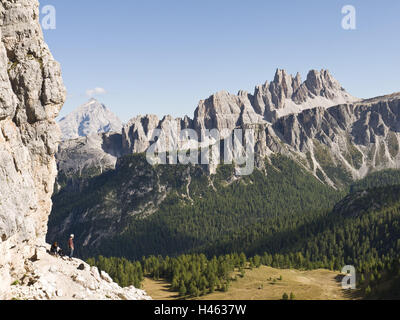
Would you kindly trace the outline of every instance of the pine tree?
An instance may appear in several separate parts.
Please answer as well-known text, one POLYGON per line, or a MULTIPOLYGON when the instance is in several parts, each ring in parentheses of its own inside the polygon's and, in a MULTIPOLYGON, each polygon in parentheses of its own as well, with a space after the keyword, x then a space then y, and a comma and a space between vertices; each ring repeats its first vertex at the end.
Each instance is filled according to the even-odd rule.
POLYGON ((187 290, 185 285, 183 281, 181 281, 179 289, 179 295, 181 296, 185 296, 187 294, 187 290))

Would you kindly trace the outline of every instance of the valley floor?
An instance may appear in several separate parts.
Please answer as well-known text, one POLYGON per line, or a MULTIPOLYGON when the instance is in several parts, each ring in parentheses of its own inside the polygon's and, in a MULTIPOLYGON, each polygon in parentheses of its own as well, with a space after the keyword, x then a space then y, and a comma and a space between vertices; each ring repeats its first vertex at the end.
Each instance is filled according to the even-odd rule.
MULTIPOLYGON (((325 270, 301 271, 292 269, 288 270, 275 269, 269 267, 263 266, 258 269, 246 270, 246 275, 242 278, 238 277, 238 280, 232 281, 228 292, 217 292, 198 298, 201 300, 281 300, 284 293, 288 294, 293 293, 296 300, 348 300, 354 298, 341 288, 340 275, 336 272, 325 270), (282 280, 278 279, 282 276, 282 280)), ((169 283, 162 280, 156 281, 146 278, 143 284, 143 289, 155 300, 173 300, 180 299, 177 293, 169 291, 169 283)))

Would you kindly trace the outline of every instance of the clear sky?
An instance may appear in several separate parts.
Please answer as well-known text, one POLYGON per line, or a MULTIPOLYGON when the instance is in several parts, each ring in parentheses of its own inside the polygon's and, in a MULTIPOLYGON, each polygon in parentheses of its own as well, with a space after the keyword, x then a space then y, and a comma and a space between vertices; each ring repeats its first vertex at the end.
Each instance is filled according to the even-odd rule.
POLYGON ((304 79, 309 69, 328 69, 351 94, 360 97, 370 97, 400 91, 400 1, 396 0, 273 0, 87 0, 41 0, 41 7, 51 3, 56 9, 56 30, 44 30, 45 38, 55 57, 62 65, 64 81, 68 91, 68 99, 60 115, 65 115, 89 99, 88 90, 102 88, 95 97, 102 101, 124 121, 139 114, 149 114, 181 116, 186 115, 192 116, 199 101, 220 90, 236 93, 240 88, 252 93, 256 85, 272 80, 276 69, 281 68, 293 74, 299 71, 304 79), (357 30, 344 30, 341 25, 343 6, 349 4, 356 8, 357 30))

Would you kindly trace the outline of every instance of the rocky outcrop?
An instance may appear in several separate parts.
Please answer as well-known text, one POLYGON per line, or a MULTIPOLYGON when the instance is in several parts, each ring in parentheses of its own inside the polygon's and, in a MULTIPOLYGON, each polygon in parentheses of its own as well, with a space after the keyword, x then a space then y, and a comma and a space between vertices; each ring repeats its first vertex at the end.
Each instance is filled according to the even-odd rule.
POLYGON ((62 188, 69 187, 74 189, 81 187, 85 177, 89 178, 115 168, 118 157, 122 156, 122 141, 121 134, 117 133, 105 133, 103 134, 96 134, 76 139, 64 141, 60 143, 56 157, 59 172, 56 183, 56 188, 55 192, 57 192, 62 188))
POLYGON ((159 127, 160 121, 156 115, 147 115, 143 117, 139 116, 132 119, 123 127, 122 132, 122 143, 123 153, 126 154, 141 153, 145 152, 150 145, 150 141, 153 130, 159 127))
POLYGON ((106 106, 95 99, 91 99, 89 102, 81 106, 60 120, 59 124, 62 134, 62 140, 77 139, 75 138, 84 137, 95 134, 99 134, 111 132, 120 132, 122 127, 122 123, 116 115, 106 108, 106 106))
MULTIPOLYGON (((21 298, 53 298, 54 294, 47 290, 39 292, 49 280, 49 272, 41 267, 36 270, 35 260, 47 261, 46 253, 40 258, 40 249, 46 246, 45 241, 48 219, 52 205, 51 197, 57 171, 55 155, 60 138, 60 130, 55 120, 66 98, 66 93, 63 83, 59 64, 54 60, 44 40, 39 21, 39 5, 37 0, 2 0, 0 4, 0 184, 0 299, 21 298), (21 287, 17 285, 25 276, 33 279, 21 287)), ((143 296, 140 292, 136 295, 130 290, 124 290, 111 283, 111 288, 104 291, 112 298, 139 298, 143 296)), ((65 282, 58 287, 54 287, 59 296, 63 286, 74 289, 73 283, 78 281, 71 278, 67 282, 64 277, 65 282)), ((68 270, 69 265, 61 263, 59 267, 68 270)), ((96 280, 94 275, 89 280, 96 280)), ((93 298, 101 297, 95 294, 93 298)))
POLYGON ((194 121, 194 127, 199 133, 205 129, 217 129, 221 131, 224 129, 232 130, 237 127, 247 124, 261 123, 265 122, 261 114, 257 114, 253 107, 251 101, 253 97, 244 91, 240 91, 237 95, 232 95, 225 91, 221 91, 213 95, 207 99, 200 102, 195 112, 194 121))
POLYGON ((14 281, 11 287, 10 295, 13 299, 34 300, 151 300, 145 292, 134 287, 121 288, 118 284, 114 282, 108 274, 100 270, 96 267, 92 267, 81 260, 50 256, 46 251, 47 247, 40 247, 37 251, 37 256, 35 261, 27 261, 25 265, 26 272, 22 278, 14 281))

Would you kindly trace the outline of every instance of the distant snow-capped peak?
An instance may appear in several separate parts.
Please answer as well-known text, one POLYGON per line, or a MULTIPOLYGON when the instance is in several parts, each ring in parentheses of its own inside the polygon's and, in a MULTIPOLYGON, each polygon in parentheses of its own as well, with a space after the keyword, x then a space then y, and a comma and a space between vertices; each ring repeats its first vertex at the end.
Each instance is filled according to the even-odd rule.
POLYGON ((120 119, 103 104, 93 98, 85 104, 79 107, 58 122, 62 132, 62 140, 68 140, 99 133, 112 132, 120 132, 123 125, 120 119))

